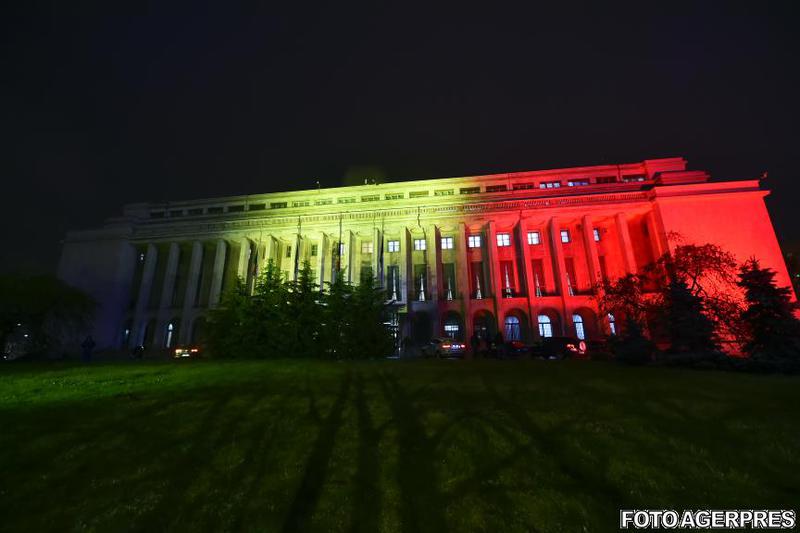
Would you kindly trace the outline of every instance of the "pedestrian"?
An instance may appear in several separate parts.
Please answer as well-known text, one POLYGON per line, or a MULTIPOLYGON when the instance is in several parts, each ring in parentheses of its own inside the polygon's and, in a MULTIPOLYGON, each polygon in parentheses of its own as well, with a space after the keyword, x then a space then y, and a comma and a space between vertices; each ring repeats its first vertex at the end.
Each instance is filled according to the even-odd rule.
POLYGON ((500 358, 504 356, 504 340, 502 335, 499 330, 494 337, 494 343, 495 357, 500 358))
POLYGON ((81 345, 82 351, 82 360, 85 362, 91 362, 92 352, 96 344, 91 335, 88 335, 82 343, 81 345))
POLYGON ((480 344, 481 340, 477 333, 478 332, 474 332, 470 340, 474 358, 477 358, 479 354, 480 344))

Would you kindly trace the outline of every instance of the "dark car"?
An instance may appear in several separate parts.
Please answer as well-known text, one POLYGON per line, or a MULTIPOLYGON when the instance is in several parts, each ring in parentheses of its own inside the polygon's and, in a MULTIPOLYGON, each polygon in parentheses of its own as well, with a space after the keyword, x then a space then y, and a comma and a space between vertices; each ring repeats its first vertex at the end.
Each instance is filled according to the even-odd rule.
POLYGON ((532 357, 539 357, 547 360, 573 358, 580 359, 587 358, 587 346, 586 342, 574 337, 546 337, 532 347, 531 351, 532 357))
POLYGON ((447 358, 456 357, 463 357, 466 350, 466 345, 463 343, 447 337, 438 337, 440 338, 435 338, 421 348, 422 356, 429 357, 447 358))

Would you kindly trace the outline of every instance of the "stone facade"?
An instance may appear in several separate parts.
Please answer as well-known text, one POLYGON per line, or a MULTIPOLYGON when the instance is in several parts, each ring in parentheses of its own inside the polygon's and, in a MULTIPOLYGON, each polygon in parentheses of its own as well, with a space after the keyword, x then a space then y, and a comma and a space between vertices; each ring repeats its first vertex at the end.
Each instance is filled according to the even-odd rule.
POLYGON ((141 343, 158 348, 196 341, 201 336, 207 311, 219 304, 222 293, 240 276, 252 288, 254 279, 270 258, 290 280, 304 260, 309 262, 318 283, 325 284, 338 274, 357 284, 362 275, 374 275, 394 302, 400 335, 419 342, 445 334, 468 340, 474 334, 491 335, 499 328, 508 336, 530 341, 540 334, 602 336, 612 328, 608 317, 599 317, 591 288, 604 278, 612 279, 644 267, 676 244, 669 236, 679 234, 684 242, 716 242, 743 260, 753 255, 778 272, 778 283, 789 286, 789 279, 763 199, 766 194, 757 181, 711 182, 707 173, 687 170, 683 158, 668 158, 625 164, 413 181, 154 204, 132 204, 98 230, 70 232, 66 238, 59 267, 60 278, 92 294, 100 305, 94 326, 99 347, 118 348, 141 343))

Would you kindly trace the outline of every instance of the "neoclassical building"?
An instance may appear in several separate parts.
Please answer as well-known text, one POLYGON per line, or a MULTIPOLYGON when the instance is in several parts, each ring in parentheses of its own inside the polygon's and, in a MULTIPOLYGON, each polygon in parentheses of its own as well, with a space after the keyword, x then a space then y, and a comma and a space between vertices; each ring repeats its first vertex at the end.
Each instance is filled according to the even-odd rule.
POLYGON ((251 289, 256 276, 271 259, 290 280, 306 260, 322 286, 339 274, 356 284, 365 274, 376 277, 391 299, 398 336, 421 342, 443 334, 461 339, 494 334, 498 327, 507 337, 530 341, 541 335, 571 335, 591 339, 615 331, 614 317, 599 315, 591 290, 599 281, 639 270, 675 245, 670 236, 678 233, 684 242, 717 243, 743 260, 753 255, 778 272, 778 284, 791 285, 765 204, 759 181, 710 181, 707 172, 688 170, 683 158, 664 158, 634 163, 411 181, 161 203, 138 203, 125 206, 121 217, 110 219, 99 229, 70 232, 64 242, 58 276, 91 294, 100 303, 93 327, 98 347, 118 348, 141 343, 158 349, 200 340, 208 311, 220 303, 222 293, 240 276, 251 289))

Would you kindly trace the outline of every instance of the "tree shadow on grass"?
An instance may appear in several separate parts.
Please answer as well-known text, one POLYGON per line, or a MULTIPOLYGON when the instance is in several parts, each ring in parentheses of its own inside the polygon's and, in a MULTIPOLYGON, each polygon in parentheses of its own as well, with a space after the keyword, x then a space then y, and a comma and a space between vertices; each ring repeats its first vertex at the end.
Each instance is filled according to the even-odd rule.
POLYGON ((396 425, 399 448, 397 471, 398 482, 401 492, 402 529, 407 532, 430 531, 443 531, 447 529, 435 465, 436 449, 434 439, 427 437, 418 413, 413 407, 411 398, 399 384, 394 376, 382 373, 380 380, 382 391, 391 410, 396 425))
MULTIPOLYGON (((325 479, 336 436, 340 426, 350 387, 351 377, 348 372, 343 380, 336 399, 325 418, 321 422, 321 427, 309 457, 303 477, 288 512, 283 527, 283 531, 295 531, 303 529, 314 510, 319 499, 325 479)), ((313 400, 310 405, 316 405, 313 400)))
POLYGON ((359 374, 356 380, 356 409, 357 413, 359 441, 358 446, 358 467, 356 477, 356 485, 352 513, 353 521, 351 531, 378 531, 381 512, 382 502, 379 481, 379 474, 380 462, 378 450, 381 437, 388 424, 385 424, 378 428, 374 427, 367 400, 363 376, 359 374))

